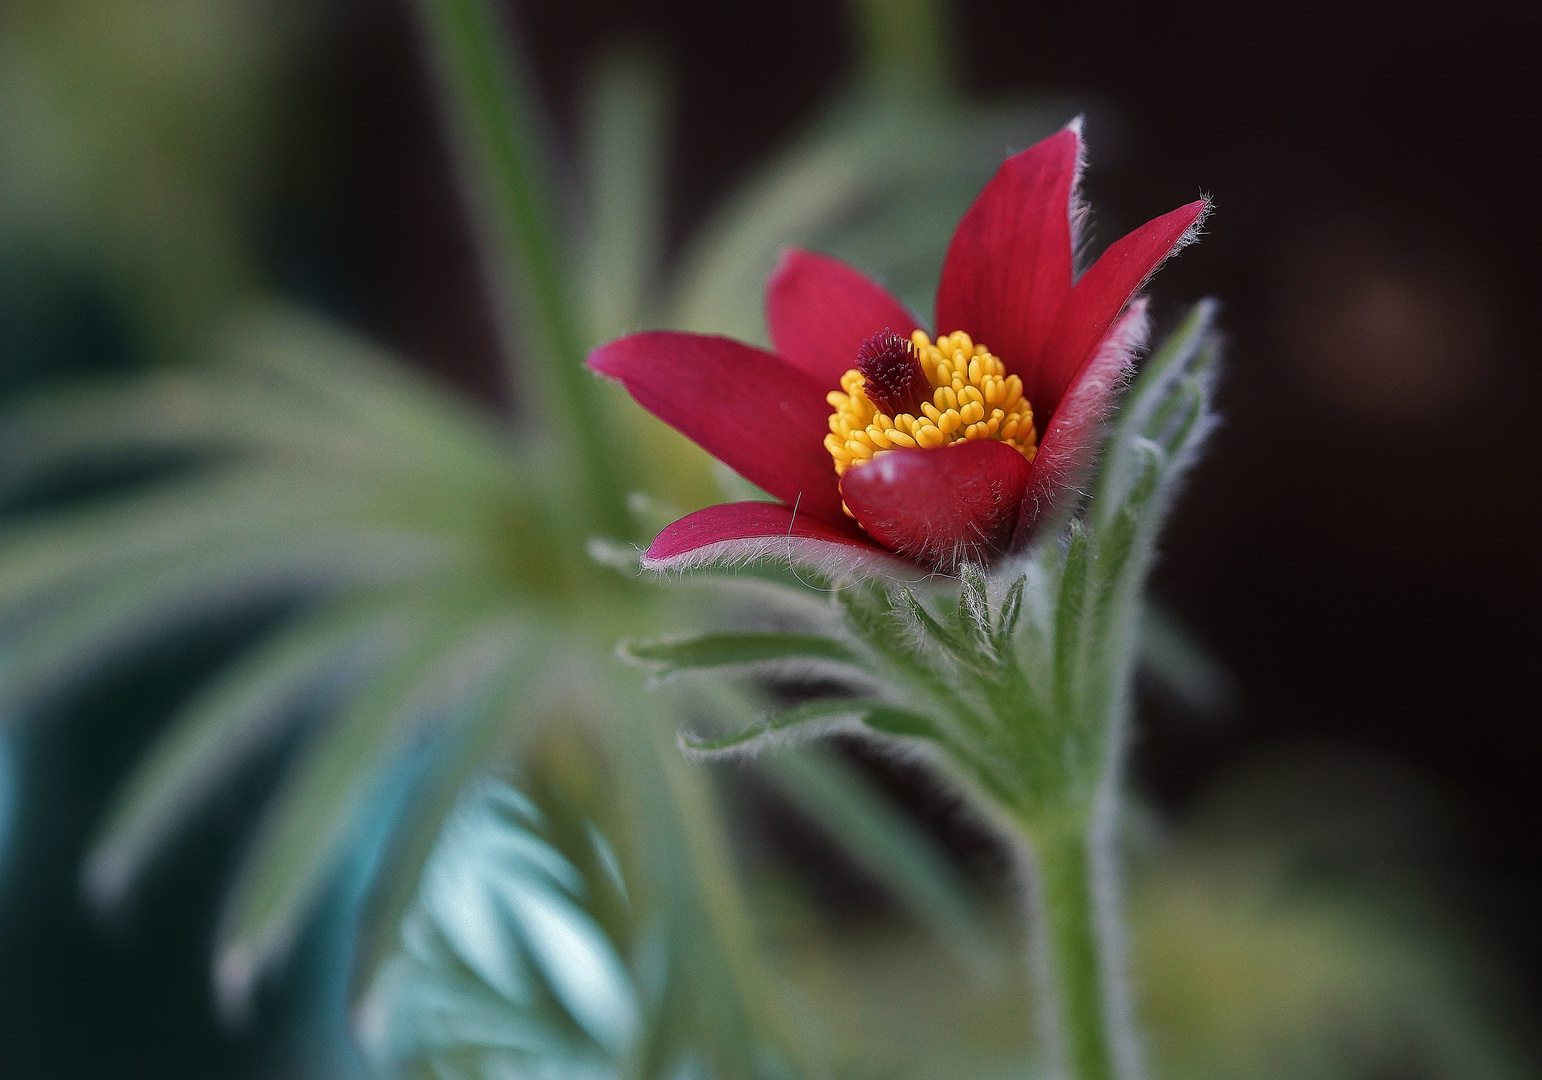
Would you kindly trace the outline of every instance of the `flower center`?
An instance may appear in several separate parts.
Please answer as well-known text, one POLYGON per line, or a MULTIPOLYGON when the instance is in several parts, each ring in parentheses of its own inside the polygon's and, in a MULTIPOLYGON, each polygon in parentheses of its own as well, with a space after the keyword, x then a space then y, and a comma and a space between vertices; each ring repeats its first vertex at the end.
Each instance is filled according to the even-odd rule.
POLYGON ((1007 375, 1001 360, 961 331, 939 337, 935 343, 919 329, 907 340, 886 330, 863 343, 855 367, 841 376, 842 391, 832 391, 826 398, 834 410, 829 421, 831 432, 824 440, 839 475, 885 451, 900 448, 939 448, 961 441, 992 438, 1009 444, 1032 462, 1038 448, 1032 410, 1018 375, 1007 375))

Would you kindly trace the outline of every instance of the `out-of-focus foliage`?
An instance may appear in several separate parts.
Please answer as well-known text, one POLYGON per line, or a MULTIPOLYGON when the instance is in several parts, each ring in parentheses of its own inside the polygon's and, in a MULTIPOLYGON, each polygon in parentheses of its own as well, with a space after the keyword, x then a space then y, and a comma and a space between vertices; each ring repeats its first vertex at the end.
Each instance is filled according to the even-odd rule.
POLYGON ((360 1007, 359 1032, 373 1056, 386 1062, 426 1055, 430 1074, 475 1076, 501 1069, 526 1075, 616 1076, 639 1051, 648 1022, 661 1012, 669 966, 668 945, 657 932, 650 941, 632 932, 632 898, 613 847, 586 816, 566 821, 591 872, 586 874, 556 846, 551 818, 515 788, 486 782, 469 790, 447 824, 423 872, 416 900, 403 919, 403 949, 385 964, 360 1007))
MULTIPOLYGON (((648 859, 637 845, 658 822, 636 814, 632 785, 609 786, 617 778, 604 760, 570 734, 560 734, 528 756, 530 796, 497 780, 472 784, 438 838, 401 925, 400 937, 362 996, 355 1025, 368 1055, 386 1071, 429 1076, 671 1077, 740 1074, 733 1045, 747 1035, 715 1001, 692 993, 689 985, 702 980, 702 959, 674 867, 648 859)), ((764 1057, 757 1071, 775 1076, 776 1058, 764 1057)))
MULTIPOLYGON (((453 792, 486 755, 508 753, 515 733, 554 713, 626 716, 633 700, 583 692, 598 683, 585 665, 612 665, 607 648, 659 600, 585 560, 594 525, 567 496, 583 487, 569 455, 540 422, 510 429, 433 387, 394 359, 309 315, 279 310, 236 321, 211 359, 194 367, 50 394, 24 403, 0 422, 7 489, 25 492, 71 471, 135 466, 151 478, 10 522, 0 542, 7 656, 0 690, 8 714, 24 713, 119 655, 224 611, 283 599, 293 612, 190 701, 135 770, 105 821, 85 876, 99 903, 118 903, 157 850, 244 757, 312 717, 299 754, 272 800, 231 895, 217 944, 216 972, 226 1006, 239 1010, 262 968, 282 955, 375 796, 402 758, 434 746, 426 793, 409 800, 404 832, 430 831, 453 792)), ((689 263, 721 267, 773 256, 774 246, 831 230, 859 202, 890 223, 892 264, 939 262, 945 230, 894 227, 897 213, 935 224, 953 219, 1000 155, 1004 119, 952 105, 948 137, 961 137, 946 185, 917 194, 890 182, 897 151, 942 136, 935 107, 915 117, 859 94, 816 125, 814 158, 843 162, 840 200, 786 217, 829 181, 797 164, 811 152, 799 149, 706 231, 689 263)), ((647 95, 659 77, 631 60, 599 73, 585 142, 597 243, 657 229, 660 194, 611 181, 640 159, 658 160, 666 131, 625 122, 641 108, 661 122, 647 95)), ((599 311, 616 297, 692 296, 690 272, 659 286, 655 247, 643 242, 635 259, 593 259, 586 292, 591 338, 602 332, 599 311)), ((674 452, 647 471, 667 500, 707 501, 716 490, 673 481, 684 453, 674 452)), ((725 311, 758 309, 762 267, 742 277, 743 297, 718 292, 725 311)), ((154 130, 238 120, 194 114, 145 121, 154 130)), ((99 214, 135 216, 113 204, 121 186, 103 179, 99 214)), ((116 40, 154 33, 153 10, 116 40)), ((1021 143, 1043 126, 1018 112, 1021 143)), ((57 80, 34 92, 39 101, 71 85, 57 80)), ((109 5, 102 11, 132 23, 134 12, 109 5)), ((563 257, 584 250, 576 236, 563 257)))
POLYGON ((236 302, 254 295, 259 285, 251 220, 266 179, 279 78, 302 33, 301 7, 234 0, 10 0, 0 7, 0 193, 0 238, 11 257, 32 250, 44 262, 61 262, 108 279, 143 348, 160 358, 184 351, 236 302))
POLYGON ((15 765, 11 748, 11 741, 7 733, 0 732, 0 879, 3 879, 10 848, 10 837, 14 814, 14 806, 16 799, 15 765))
POLYGON ((1178 1080, 1313 1078, 1317 1080, 1395 1075, 1468 1080, 1505 1080, 1538 1075, 1532 1048, 1518 1042, 1514 1000, 1497 974, 1493 956, 1462 932, 1426 862, 1438 848, 1444 817, 1417 784, 1381 763, 1355 754, 1297 753, 1255 764, 1214 791, 1179 835, 1149 851, 1136 878, 1131 919, 1148 1033, 1160 1074, 1178 1080))
MULTIPOLYGON (((536 800, 494 781, 472 787, 446 826, 424 874, 413 906, 402 921, 399 942, 361 1003, 359 1029, 374 1060, 412 1075, 466 1077, 506 1075, 691 1078, 722 1075, 702 1048, 701 1019, 682 1007, 678 983, 689 976, 691 944, 670 912, 668 880, 632 858, 627 841, 638 830, 616 798, 593 782, 593 759, 582 760, 570 743, 557 757, 584 768, 556 781, 538 754, 534 778, 522 785, 536 800), (612 832, 601 832, 589 813, 609 808, 612 832), (576 782, 587 794, 575 799, 564 785, 576 782)), ((808 1013, 818 989, 801 971, 794 976, 793 1001, 803 1005, 801 1024, 824 1035, 814 1040, 839 1074, 880 1075, 884 1069, 862 1066, 861 1055, 870 1051, 849 1030, 850 1001, 821 1016, 808 1013)), ((916 954, 942 966, 946 985, 969 985, 968 969, 947 958, 943 939, 920 940, 916 954)), ((926 1034, 942 1037, 933 1051, 944 1060, 960 1061, 950 1033, 928 1024, 926 1034)), ((1020 994, 1008 993, 1006 1008, 992 1011, 1007 1033, 1018 1032, 1009 1009, 1022 1006, 1020 994)), ((934 860, 930 842, 911 828, 902 841, 921 845, 934 860)), ((765 1076, 780 1075, 774 1061, 761 1061, 765 1076)), ((1021 1049, 1009 1034, 1006 1048, 1021 1049)), ((904 993, 897 983, 884 991, 904 993)))
MULTIPOLYGON (((1138 839, 1130 902, 1144 1028, 1158 1077, 1174 1079, 1416 1076, 1436 1080, 1518 1080, 1536 1075, 1503 1010, 1507 998, 1474 948, 1431 901, 1430 882, 1411 859, 1437 822, 1403 780, 1371 761, 1331 756, 1260 763, 1231 780, 1176 834, 1138 839)), ((580 867, 583 891, 568 909, 579 926, 598 925, 629 971, 613 981, 637 1002, 655 996, 670 953, 648 912, 657 912, 634 886, 647 869, 629 861, 624 840, 613 865, 587 825, 597 802, 570 799, 537 768, 543 826, 495 812, 497 785, 475 791, 441 838, 417 902, 367 1000, 365 1030, 376 1056, 398 1063, 487 1060, 479 1055, 507 1053, 510 1033, 595 1060, 595 1041, 565 1012, 521 1014, 481 969, 506 973, 531 945, 516 908, 524 891, 550 888, 551 865, 580 867), (471 883, 460 894, 495 899, 433 915, 435 890, 446 880, 471 883), (535 865, 524 846, 533 832, 556 848, 535 865), (514 845, 496 835, 507 829, 520 834, 520 856, 487 856, 514 845), (484 937, 445 926, 474 919, 484 937), (552 1030, 529 1026, 543 1014, 552 1030), (620 889, 612 865, 624 866, 620 889)), ((787 1001, 833 1075, 1022 1078, 1028 1039, 1023 972, 975 968, 943 933, 921 934, 922 923, 886 921, 855 932, 823 915, 806 879, 760 880, 760 911, 773 941, 787 1001)), ((992 909, 967 888, 956 900, 999 956, 1019 952, 1013 911, 992 909)), ((901 842, 925 852, 921 865, 947 861, 901 807, 887 809, 901 842)), ((674 1075, 643 1069, 638 1054, 603 1057, 601 1075, 674 1075)), ((642 1007, 644 1044, 672 1030, 661 1012, 642 1007)), ((547 979, 535 958, 519 970, 538 988, 547 979)), ((862 798, 888 800, 856 779, 862 798)), ((841 822, 828 816, 817 823, 839 835, 841 822)))
MULTIPOLYGON (((177 368, 47 392, 0 416, 0 497, 28 508, 0 519, 0 711, 15 720, 154 641, 259 607, 272 615, 267 631, 186 702, 135 768, 106 817, 84 873, 94 899, 114 905, 242 760, 279 740, 299 741, 236 877, 215 947, 223 1003, 239 1012, 264 968, 280 960, 371 813, 401 793, 357 962, 367 1031, 381 1060, 464 1066, 487 1046, 467 1025, 485 1017, 507 1034, 554 1024, 553 1052, 650 1076, 694 1062, 727 1077, 795 1054, 737 888, 707 779, 677 759, 668 708, 731 709, 649 694, 613 661, 613 642, 671 619, 662 597, 587 561, 595 524, 576 511, 572 457, 540 422, 543 350, 509 325, 528 411, 515 423, 458 400, 396 358, 321 318, 264 300, 250 210, 291 27, 256 0, 16 0, 0 8, 0 241, 102 277, 146 355, 191 360, 177 368), (591 965, 633 996, 637 1037, 623 1039, 528 929, 540 910, 586 942, 591 965), (469 776, 510 759, 541 817, 525 815, 519 797, 476 786, 440 836, 469 776), (442 906, 446 880, 488 900, 480 919, 442 906), (84 480, 86 495, 40 503, 37 493, 84 480), (473 941, 449 926, 506 930, 473 941), (519 957, 528 980, 499 982, 519 957), (194 356, 188 344, 209 335, 219 344, 194 356)), ((1065 118, 1021 104, 981 109, 948 90, 942 57, 952 55, 928 5, 867 2, 860 10, 862 70, 849 88, 711 215, 670 268, 661 262, 668 73, 628 52, 594 72, 580 140, 583 220, 558 235, 577 348, 644 325, 673 325, 759 339, 763 276, 784 243, 805 243, 854 260, 923 311, 951 226, 1007 148, 1024 146, 1065 118)), ((1021 1053, 1019 982, 947 859, 894 807, 831 761, 766 762, 766 774, 893 893, 926 934, 853 944, 804 924, 781 939, 792 1013, 826 1039, 816 1056, 860 1074, 992 1075, 1021 1053), (945 1041, 948 1019, 976 1046, 960 1058, 945 1041), (914 1049, 926 1038, 941 1048, 923 1064, 914 1049)), ((1295 959, 1255 893, 1221 887, 1251 873, 1221 858, 1185 858, 1138 890, 1139 925, 1164 946, 1146 958, 1149 1009, 1173 1076, 1264 1075, 1237 1053, 1203 1072, 1205 1040, 1262 1025, 1306 1046, 1308 982, 1259 975, 1261 988, 1304 987, 1295 998, 1245 1013, 1224 973, 1258 955, 1295 959), (1224 936, 1194 930, 1204 904, 1229 905, 1224 936)), ((703 455, 599 388, 595 427, 626 431, 646 489, 621 540, 642 540, 663 514, 716 500, 719 489, 703 455)), ((1408 980, 1365 977, 1340 999, 1351 1021, 1420 1015, 1408 980)), ((1314 908, 1300 922, 1370 949, 1351 905, 1314 908)), ((1403 938, 1388 951, 1425 974, 1438 961, 1403 938)), ((1304 969, 1315 978, 1343 955, 1375 975, 1375 955, 1345 950, 1304 969)))

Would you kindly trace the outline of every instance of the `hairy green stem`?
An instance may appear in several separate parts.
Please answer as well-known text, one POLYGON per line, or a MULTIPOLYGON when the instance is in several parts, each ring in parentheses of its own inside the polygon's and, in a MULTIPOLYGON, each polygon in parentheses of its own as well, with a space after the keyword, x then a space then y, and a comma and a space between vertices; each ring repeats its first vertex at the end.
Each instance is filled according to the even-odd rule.
POLYGON ((1117 879, 1108 834, 1111 815, 1093 814, 1079 820, 1043 828, 1028 826, 1022 830, 1031 893, 1030 924, 1041 1002, 1041 1037, 1047 1044, 1053 1076, 1060 1080, 1137 1080, 1140 1072, 1131 1023, 1124 967, 1117 879))
POLYGON ((546 425, 577 469, 584 523, 598 532, 627 535, 629 528, 618 472, 623 456, 608 452, 604 424, 596 421, 596 381, 584 367, 586 347, 567 279, 567 241, 559 226, 552 169, 539 134, 529 77, 514 60, 505 30, 488 0, 418 0, 416 4, 466 189, 482 218, 479 236, 495 287, 513 375, 513 353, 520 352, 539 398, 528 411, 546 425), (517 319, 520 334, 508 324, 517 319))

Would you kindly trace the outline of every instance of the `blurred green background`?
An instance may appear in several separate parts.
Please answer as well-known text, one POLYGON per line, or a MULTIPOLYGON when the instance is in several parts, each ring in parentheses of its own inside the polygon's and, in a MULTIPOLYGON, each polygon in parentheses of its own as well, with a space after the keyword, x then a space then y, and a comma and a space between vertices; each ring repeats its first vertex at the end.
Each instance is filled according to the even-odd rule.
POLYGON ((1202 295, 1221 296, 1232 347, 1220 405, 1228 421, 1178 513, 1154 589, 1170 618, 1150 635, 1130 840, 1133 952, 1157 1076, 1501 1077, 1533 1075, 1541 844, 1529 826, 1537 594, 1535 468, 1536 152, 1522 135, 1539 102, 1522 52, 1536 17, 1506 7, 1228 6, 1195 15, 1110 2, 1068 10, 984 3, 721 6, 697 3, 297 4, 226 0, 7 0, 0 8, 0 603, 0 1073, 6 1076, 347 1076, 378 1068, 478 1076, 534 1061, 563 1075, 711 1075, 799 1066, 840 1076, 1020 1076, 1026 1030, 1001 858, 983 832, 912 766, 851 747, 737 770, 683 766, 667 741, 674 717, 744 709, 744 696, 800 692, 778 682, 646 696, 609 653, 621 634, 745 617, 723 598, 662 595, 588 561, 589 537, 639 542, 671 512, 716 500, 735 482, 588 380, 563 380, 588 343, 663 324, 760 339, 759 284, 783 243, 841 253, 925 311, 951 224, 1002 156, 1086 112, 1097 243, 1205 189, 1220 208, 1204 244, 1165 270, 1156 291, 1159 324, 1202 295), (432 901, 441 878, 461 894, 543 898, 611 997, 577 995, 528 921, 474 942, 432 901), (476 133, 475 41, 461 15, 493 13, 514 109, 550 167, 523 174, 476 133), (571 412, 613 417, 614 492, 590 491, 569 456, 571 412), (524 176, 567 289, 543 309, 527 236, 505 216, 524 176))

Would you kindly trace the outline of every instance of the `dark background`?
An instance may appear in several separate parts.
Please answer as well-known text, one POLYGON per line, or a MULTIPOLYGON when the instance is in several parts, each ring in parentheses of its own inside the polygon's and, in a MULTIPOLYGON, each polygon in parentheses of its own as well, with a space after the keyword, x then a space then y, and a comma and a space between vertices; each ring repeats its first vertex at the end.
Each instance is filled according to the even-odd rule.
MULTIPOLYGON (((1534 994, 1542 942, 1533 914, 1542 898, 1542 838, 1529 819, 1536 786, 1537 500, 1542 444, 1534 418, 1542 390, 1535 331, 1539 272, 1537 13, 1526 5, 1213 5, 1194 10, 1093 0, 1074 5, 958 3, 959 70, 977 95, 1040 90, 1085 106, 1093 161, 1086 185, 1104 241, 1206 190, 1218 205, 1203 243, 1165 269, 1154 289, 1159 320, 1204 294, 1222 297, 1231 345, 1220 403, 1224 426, 1174 520, 1153 588, 1239 678, 1242 704, 1228 720, 1202 724, 1155 699, 1144 703, 1136 779, 1152 800, 1178 816, 1220 775, 1272 747, 1322 741, 1393 762, 1427 781, 1447 803, 1467 913, 1506 951, 1534 994)), ((253 1068, 293 1024, 274 1007, 243 1037, 221 1034, 208 1005, 206 955, 213 909, 248 800, 234 792, 225 813, 171 862, 126 929, 96 926, 75 901, 74 868, 86 830, 143 737, 186 682, 230 647, 211 640, 201 656, 181 649, 98 690, 128 703, 132 725, 92 729, 92 702, 78 701, 28 747, 28 768, 50 770, 50 793, 27 792, 10 871, 28 881, 10 900, 0 945, 0 1072, 7 1076, 236 1074, 253 1068)), ((271 274, 288 292, 327 306, 476 394, 499 396, 497 347, 405 7, 358 4, 338 23, 303 79, 311 132, 282 163, 268 230, 271 274)), ((583 64, 616 36, 641 35, 674 59, 681 82, 671 226, 677 236, 850 75, 853 45, 842 6, 792 1, 775 4, 529 2, 518 15, 562 135, 583 64)))

